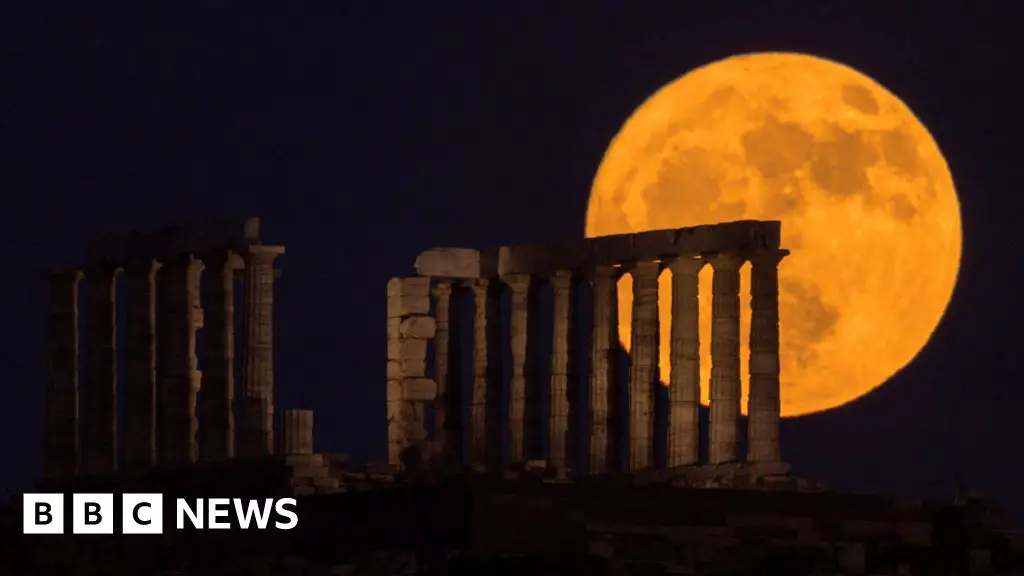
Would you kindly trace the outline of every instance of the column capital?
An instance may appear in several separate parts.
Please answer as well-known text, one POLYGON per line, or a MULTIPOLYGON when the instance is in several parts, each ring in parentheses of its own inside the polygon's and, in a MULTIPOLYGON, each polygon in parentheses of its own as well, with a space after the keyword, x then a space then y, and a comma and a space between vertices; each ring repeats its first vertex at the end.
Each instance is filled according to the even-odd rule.
POLYGON ((451 282, 442 280, 436 283, 431 289, 431 293, 434 297, 441 298, 446 298, 450 296, 453 290, 451 282))
POLYGON ((748 258, 753 266, 777 266, 784 258, 790 254, 790 251, 786 249, 781 249, 777 250, 766 250, 755 252, 748 258))
POLYGON ((708 262, 702 258, 698 258, 680 257, 667 262, 667 268, 671 271, 673 275, 690 276, 694 276, 698 275, 700 271, 708 262))
POLYGON ((212 267, 224 267, 231 270, 238 270, 244 268, 244 260, 242 256, 236 252, 228 249, 205 252, 199 255, 199 259, 206 265, 212 267))
POLYGON ((557 270, 551 275, 550 280, 551 285, 554 290, 567 290, 571 288, 573 280, 573 273, 569 270, 557 270))
POLYGON ((513 292, 524 291, 528 289, 533 280, 533 276, 531 274, 521 273, 519 274, 512 274, 501 277, 501 280, 511 288, 513 292))
POLYGON ((249 245, 243 253, 242 258, 247 262, 253 262, 267 264, 271 263, 279 256, 285 254, 286 250, 284 246, 264 245, 249 245))
POLYGON ((703 259, 709 263, 715 271, 721 271, 725 272, 738 271, 743 265, 747 261, 747 257, 740 253, 736 252, 717 252, 704 255, 703 259))
POLYGON ((153 259, 134 259, 124 264, 124 272, 129 275, 146 275, 154 273, 162 267, 161 263, 153 259))
POLYGON ((63 282, 73 284, 78 283, 84 276, 82 270, 75 268, 56 268, 54 269, 48 269, 44 271, 45 275, 54 283, 63 282))
POLYGON ((90 264, 85 267, 85 276, 88 281, 91 276, 95 280, 96 275, 105 276, 111 276, 115 277, 120 273, 122 269, 120 265, 113 262, 104 260, 104 261, 95 262, 90 264))
POLYGON ((643 260, 641 261, 634 261, 623 265, 621 269, 625 272, 627 272, 634 276, 643 276, 656 277, 660 274, 662 262, 650 260, 643 260))
POLYGON ((587 277, 592 280, 602 278, 609 278, 615 280, 624 272, 624 269, 620 267, 611 265, 597 265, 586 271, 587 277))

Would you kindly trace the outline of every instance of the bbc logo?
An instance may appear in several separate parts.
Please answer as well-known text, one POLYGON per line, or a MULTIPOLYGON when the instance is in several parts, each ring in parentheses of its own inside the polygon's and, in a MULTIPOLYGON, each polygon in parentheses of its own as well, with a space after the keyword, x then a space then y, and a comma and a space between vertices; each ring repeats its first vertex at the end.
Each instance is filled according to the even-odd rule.
MULTIPOLYGON (((71 524, 72 534, 113 534, 115 529, 114 494, 72 494, 71 524)), ((23 534, 64 534, 65 516, 64 511, 65 495, 60 493, 25 494, 23 498, 23 534)), ((163 494, 122 494, 121 526, 123 534, 161 534, 163 530, 163 494)))

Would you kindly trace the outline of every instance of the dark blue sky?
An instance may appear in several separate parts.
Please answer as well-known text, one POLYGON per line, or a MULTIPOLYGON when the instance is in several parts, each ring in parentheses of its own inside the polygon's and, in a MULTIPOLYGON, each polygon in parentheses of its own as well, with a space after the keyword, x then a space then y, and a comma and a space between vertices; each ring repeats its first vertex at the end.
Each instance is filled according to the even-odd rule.
POLYGON ((42 390, 45 382, 46 284, 36 269, 76 263, 90 233, 233 216, 262 216, 266 242, 287 244, 277 306, 277 378, 280 406, 315 407, 319 448, 350 452, 362 459, 384 458, 384 285, 389 277, 407 273, 418 250, 431 245, 494 245, 580 236, 589 184, 606 145, 626 116, 656 88, 695 66, 736 53, 761 50, 805 51, 847 63, 875 78, 905 100, 931 130, 948 159, 961 196, 965 240, 961 277, 950 309, 927 350, 885 387, 840 410, 783 423, 783 450, 800 472, 852 490, 950 494, 957 472, 1024 514, 1024 468, 1018 447, 1024 393, 1018 356, 1020 344, 1020 94, 1014 72, 1023 54, 1011 3, 905 2, 811 2, 814 8, 796 11, 801 2, 708 3, 716 12, 640 13, 589 3, 585 10, 554 9, 550 3, 490 2, 322 2, 270 11, 251 3, 207 2, 201 10, 71 4, 46 12, 43 3, 5 4, 0 19, 0 161, 3 334, 0 347, 0 443, 8 460, 0 484, 8 492, 21 489, 40 472, 42 390))

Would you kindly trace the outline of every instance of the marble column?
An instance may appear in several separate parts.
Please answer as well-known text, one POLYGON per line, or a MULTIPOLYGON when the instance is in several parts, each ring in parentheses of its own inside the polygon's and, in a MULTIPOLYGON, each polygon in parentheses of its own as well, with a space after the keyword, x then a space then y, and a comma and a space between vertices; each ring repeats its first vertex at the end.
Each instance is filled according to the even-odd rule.
POLYGON ((573 320, 573 279, 570 271, 557 271, 551 278, 553 313, 553 329, 549 391, 548 464, 554 468, 568 468, 574 461, 568 456, 574 447, 570 445, 570 412, 571 408, 570 385, 573 375, 573 353, 571 339, 571 327, 573 320))
POLYGON ((81 392, 82 452, 81 472, 86 475, 104 475, 114 473, 117 469, 117 371, 116 330, 116 281, 121 268, 109 262, 92 266, 85 274, 88 302, 84 334, 85 383, 81 392))
POLYGON ((198 411, 199 427, 198 432, 199 460, 212 460, 232 458, 234 454, 235 426, 233 408, 235 381, 235 302, 234 281, 235 271, 242 267, 241 257, 229 251, 222 251, 203 256, 208 278, 208 309, 204 313, 204 358, 198 411))
POLYGON ((510 317, 510 341, 512 368, 509 396, 509 460, 514 465, 523 463, 532 455, 527 448, 527 432, 529 427, 539 424, 528 418, 528 392, 536 383, 531 381, 534 374, 531 366, 534 360, 529 354, 531 313, 533 312, 534 288, 530 274, 516 274, 504 278, 511 292, 510 317))
POLYGON ((313 435, 314 417, 314 410, 286 409, 281 412, 280 421, 280 437, 278 441, 277 453, 281 455, 310 455, 314 453, 313 435))
POLYGON ((498 470, 501 465, 501 381, 500 282, 487 279, 477 279, 470 282, 475 304, 473 365, 474 378, 470 398, 470 466, 476 470, 498 470))
POLYGON ((745 258, 733 253, 721 253, 708 259, 713 269, 712 322, 712 364, 710 390, 710 420, 709 463, 716 464, 736 461, 738 457, 738 439, 741 393, 740 366, 740 328, 739 273, 745 258))
POLYGON ((388 361, 387 382, 388 456, 390 465, 408 470, 420 469, 428 455, 425 404, 437 402, 437 389, 434 380, 426 378, 426 359, 429 340, 436 336, 436 322, 430 315, 430 279, 426 277, 391 278, 387 286, 387 357, 388 361))
POLYGON ((619 459, 616 438, 618 437, 616 411, 618 407, 617 367, 619 348, 618 319, 618 293, 617 289, 618 269, 610 266, 602 266, 595 269, 592 275, 593 297, 593 327, 589 397, 590 417, 589 421, 590 439, 588 465, 589 473, 601 473, 616 468, 619 459))
POLYGON ((148 259, 131 262, 124 269, 125 334, 124 373, 123 447, 124 469, 132 471, 142 471, 153 467, 157 464, 156 430, 156 408, 157 404, 156 389, 156 336, 156 277, 160 266, 158 262, 148 259))
POLYGON ((672 275, 672 319, 670 345, 670 361, 669 412, 667 442, 667 466, 672 467, 699 464, 699 436, 700 374, 698 281, 699 272, 705 264, 704 260, 691 258, 679 258, 668 264, 672 275))
POLYGON ((45 396, 44 429, 44 475, 46 479, 62 481, 69 480, 77 474, 79 464, 78 399, 79 310, 78 301, 79 287, 82 274, 79 270, 59 270, 50 272, 50 325, 49 338, 50 360, 50 376, 45 396))
POLYGON ((638 262, 632 267, 633 292, 631 338, 631 358, 629 392, 630 411, 629 428, 628 470, 633 471, 651 467, 654 463, 653 456, 654 449, 653 438, 654 420, 653 416, 654 388, 660 376, 658 367, 659 351, 658 282, 660 262, 638 262))
POLYGON ((242 354, 242 370, 238 403, 239 413, 237 444, 237 455, 244 458, 258 458, 272 454, 274 446, 273 437, 274 387, 273 344, 274 260, 286 252, 283 246, 251 245, 242 256, 244 260, 244 302, 242 354))
POLYGON ((780 401, 779 356, 778 264, 789 252, 785 250, 756 253, 751 259, 751 310, 749 371, 750 375, 750 390, 748 402, 748 441, 747 460, 757 462, 776 462, 781 460, 779 437, 780 401))
POLYGON ((195 412, 196 401, 201 382, 196 353, 196 330, 203 322, 199 291, 199 282, 203 264, 190 255, 182 255, 164 263, 157 280, 158 286, 159 318, 157 343, 158 357, 157 367, 160 384, 158 411, 158 438, 157 459, 160 466, 175 467, 195 462, 198 454, 196 435, 198 424, 195 412))
POLYGON ((446 464, 462 463, 461 410, 461 354, 458 312, 461 295, 461 287, 444 280, 438 282, 431 292, 435 305, 436 332, 434 341, 435 363, 435 379, 437 387, 437 397, 434 403, 434 452, 446 464))

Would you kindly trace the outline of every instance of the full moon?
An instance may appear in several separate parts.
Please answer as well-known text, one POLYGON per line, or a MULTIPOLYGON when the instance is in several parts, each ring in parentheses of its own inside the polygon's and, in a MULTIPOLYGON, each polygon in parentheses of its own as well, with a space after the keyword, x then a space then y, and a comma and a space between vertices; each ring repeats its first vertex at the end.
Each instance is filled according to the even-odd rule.
MULTIPOLYGON (((780 263, 780 357, 782 415, 792 417, 839 407, 873 390, 909 363, 928 341, 951 299, 959 268, 962 239, 959 204, 949 168, 931 134, 900 99, 866 75, 841 64, 808 55, 785 53, 759 53, 732 57, 699 68, 662 87, 630 116, 608 147, 593 183, 584 229, 588 237, 751 219, 781 220, 783 246, 793 252, 780 263)), ((708 404, 710 375, 711 269, 707 265, 700 276, 702 402, 708 404)), ((661 380, 669 382, 670 271, 660 276, 661 380)), ((744 413, 748 388, 749 264, 741 271, 743 391, 744 413)), ((627 274, 619 283, 621 341, 629 349, 632 282, 627 274)))

